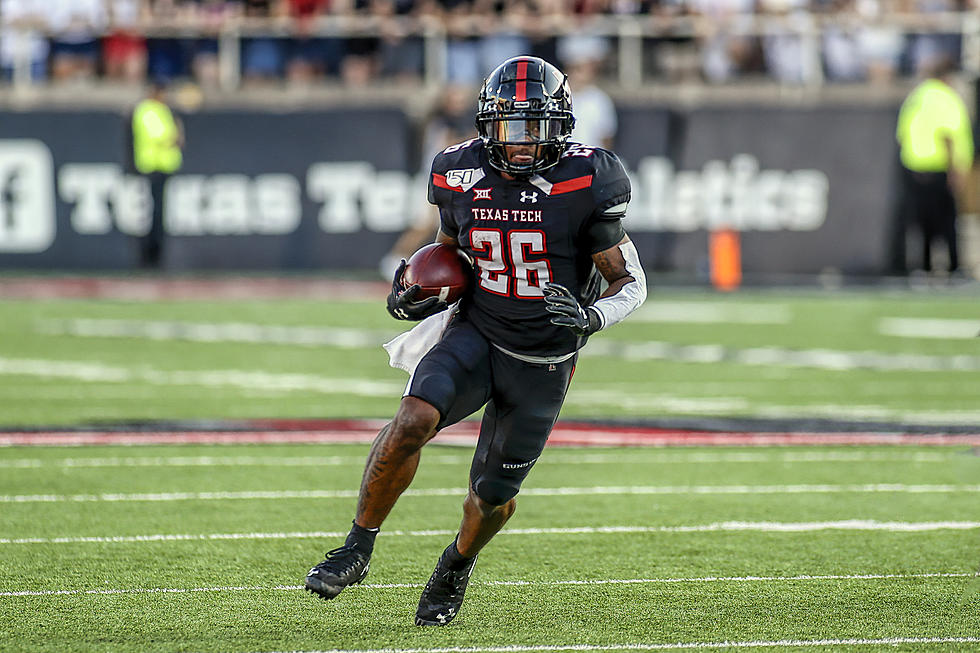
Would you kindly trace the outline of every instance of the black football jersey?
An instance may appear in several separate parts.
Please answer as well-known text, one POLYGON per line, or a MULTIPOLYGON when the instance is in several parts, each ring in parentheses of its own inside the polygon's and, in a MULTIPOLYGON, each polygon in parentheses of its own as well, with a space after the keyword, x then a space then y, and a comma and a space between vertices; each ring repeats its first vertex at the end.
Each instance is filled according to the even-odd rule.
POLYGON ((551 281, 567 287, 585 305, 596 299, 598 285, 591 255, 614 246, 619 242, 601 242, 612 238, 612 229, 591 229, 597 221, 620 220, 630 197, 630 183, 622 164, 614 154, 598 147, 570 144, 557 165, 541 174, 525 179, 507 180, 489 164, 482 140, 474 139, 449 147, 434 158, 428 188, 428 200, 439 207, 442 232, 457 239, 461 247, 476 260, 474 290, 461 303, 460 311, 491 342, 513 353, 535 356, 556 356, 573 352, 585 343, 569 327, 552 325, 543 297, 542 285, 551 281))

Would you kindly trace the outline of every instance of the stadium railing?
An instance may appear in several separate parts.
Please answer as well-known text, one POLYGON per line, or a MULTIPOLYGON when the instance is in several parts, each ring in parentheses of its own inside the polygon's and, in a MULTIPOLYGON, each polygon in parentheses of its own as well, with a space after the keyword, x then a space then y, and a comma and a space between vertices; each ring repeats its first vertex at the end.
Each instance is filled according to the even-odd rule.
MULTIPOLYGON (((651 77, 645 69, 644 40, 688 39, 693 43, 705 35, 720 28, 718 21, 705 17, 682 16, 670 18, 644 15, 596 15, 584 23, 576 22, 574 28, 552 26, 544 28, 545 33, 554 37, 583 32, 609 38, 614 45, 614 82, 623 88, 635 88, 663 82, 651 77)), ((241 47, 243 39, 258 37, 291 38, 295 33, 295 22, 290 19, 269 19, 249 17, 233 17, 224 22, 217 33, 202 25, 156 21, 136 26, 135 32, 149 38, 218 38, 219 87, 227 92, 239 89, 241 82, 241 47)), ((722 28, 732 35, 761 37, 776 33, 798 37, 802 46, 805 76, 794 85, 818 87, 828 83, 824 76, 822 36, 829 28, 855 28, 853 17, 809 12, 795 12, 791 15, 755 14, 727 22, 722 28)), ((930 13, 886 13, 874 23, 875 27, 897 28, 904 34, 950 34, 960 38, 960 70, 971 77, 980 76, 980 13, 967 11, 930 13)), ((445 25, 438 21, 386 16, 403 36, 421 38, 424 45, 423 81, 431 89, 446 83, 448 33, 445 25)), ((307 35, 321 37, 374 37, 380 35, 382 21, 373 16, 326 15, 315 18, 306 31, 307 35)), ((12 41, 15 54, 10 83, 16 91, 37 84, 31 75, 31 61, 26 38, 12 41)), ((478 37, 487 35, 487 29, 470 26, 455 34, 478 37)), ((20 27, 9 25, 5 28, 16 34, 20 27)))

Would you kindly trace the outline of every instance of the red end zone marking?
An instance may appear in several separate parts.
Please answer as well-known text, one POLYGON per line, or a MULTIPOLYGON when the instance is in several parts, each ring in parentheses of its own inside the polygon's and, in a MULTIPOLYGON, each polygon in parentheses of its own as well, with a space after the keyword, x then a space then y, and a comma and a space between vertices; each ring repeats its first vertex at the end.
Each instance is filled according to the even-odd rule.
MULTIPOLYGON (((980 446, 980 434, 919 434, 854 432, 850 433, 830 432, 717 432, 631 427, 604 427, 590 424, 558 423, 547 443, 551 446, 767 446, 859 445, 980 446)), ((80 431, 12 432, 0 433, 0 446, 160 445, 175 444, 301 444, 368 443, 373 441, 383 421, 348 421, 331 422, 332 428, 324 428, 324 422, 315 427, 316 421, 292 423, 285 420, 280 429, 273 426, 268 430, 240 431, 213 431, 197 430, 175 431, 80 431)), ((479 427, 478 422, 465 422, 445 429, 433 441, 444 444, 475 445, 479 427)))

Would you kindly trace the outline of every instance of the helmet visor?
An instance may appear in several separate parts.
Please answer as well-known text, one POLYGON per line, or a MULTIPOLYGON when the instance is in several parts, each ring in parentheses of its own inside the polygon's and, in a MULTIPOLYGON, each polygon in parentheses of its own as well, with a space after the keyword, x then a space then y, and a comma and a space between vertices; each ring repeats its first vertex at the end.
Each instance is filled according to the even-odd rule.
POLYGON ((564 120, 553 118, 496 118, 489 121, 488 130, 490 138, 500 143, 531 143, 542 142, 556 139, 563 134, 563 126, 564 120))

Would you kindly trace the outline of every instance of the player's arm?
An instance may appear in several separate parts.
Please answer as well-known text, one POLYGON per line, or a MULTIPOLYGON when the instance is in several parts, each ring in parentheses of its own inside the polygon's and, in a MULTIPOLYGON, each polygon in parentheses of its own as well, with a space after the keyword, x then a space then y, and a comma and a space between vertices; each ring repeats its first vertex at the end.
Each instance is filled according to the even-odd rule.
POLYGON ((585 311, 595 311, 600 321, 599 329, 605 328, 623 320, 643 303, 648 295, 645 274, 640 263, 636 247, 625 233, 622 240, 615 246, 591 255, 597 269, 609 285, 594 304, 585 311))
POLYGON ((584 308, 568 289, 558 284, 550 283, 544 285, 546 309, 553 314, 551 323, 570 327, 580 335, 589 335, 623 320, 644 302, 647 296, 646 279, 635 247, 625 232, 620 240, 615 246, 593 253, 592 259, 597 269, 608 284, 607 288, 593 305, 584 308))
POLYGON ((440 228, 436 234, 435 243, 448 244, 459 247, 459 243, 457 237, 450 235, 446 233, 440 228))

